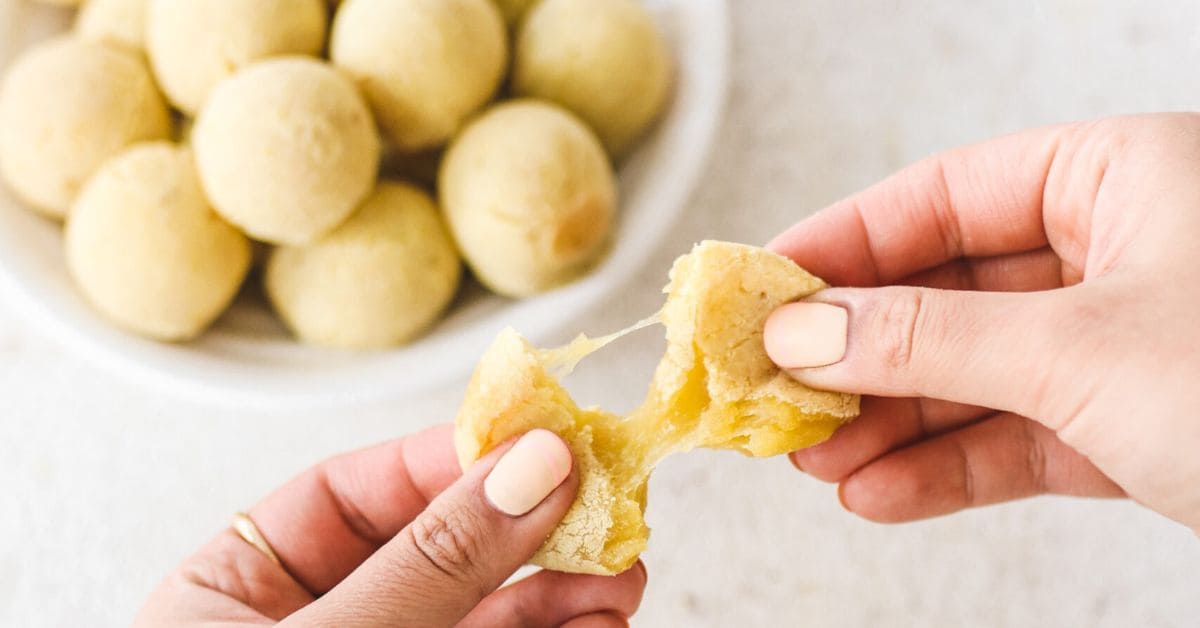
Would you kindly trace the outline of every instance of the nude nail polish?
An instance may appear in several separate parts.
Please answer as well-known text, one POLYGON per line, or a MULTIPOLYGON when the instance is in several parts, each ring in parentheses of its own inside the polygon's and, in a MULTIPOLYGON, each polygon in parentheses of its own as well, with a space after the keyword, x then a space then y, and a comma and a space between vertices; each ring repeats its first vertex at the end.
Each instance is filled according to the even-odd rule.
POLYGON ((848 313, 844 308, 824 303, 797 302, 782 306, 774 311, 767 320, 764 329, 764 346, 769 356, 776 364, 785 369, 808 368, 830 365, 842 360, 846 351, 848 327, 848 313))
POLYGON ((486 497, 496 509, 510 516, 518 517, 526 514, 535 508, 567 478, 571 471, 572 461, 570 450, 558 436, 548 430, 538 429, 529 432, 520 438, 495 465, 485 480, 483 486, 486 497))

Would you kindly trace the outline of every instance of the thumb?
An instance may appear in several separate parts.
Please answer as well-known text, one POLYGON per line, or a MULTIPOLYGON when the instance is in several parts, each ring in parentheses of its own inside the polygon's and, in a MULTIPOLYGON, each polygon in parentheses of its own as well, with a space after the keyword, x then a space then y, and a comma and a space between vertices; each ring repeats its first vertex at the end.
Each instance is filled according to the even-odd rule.
POLYGON ((974 292, 898 286, 878 288, 836 288, 822 291, 805 301, 781 306, 766 320, 763 343, 770 358, 802 383, 816 388, 883 396, 922 396, 1009 411, 1031 417, 1043 416, 1056 354, 1064 349, 1064 291, 1029 293, 974 292))
POLYGON ((554 433, 541 429, 529 432, 507 447, 500 447, 473 465, 462 477, 432 501, 421 514, 334 589, 313 604, 287 619, 297 625, 375 626, 413 625, 452 626, 468 614, 482 599, 497 589, 533 555, 569 509, 578 485, 569 448, 554 433))

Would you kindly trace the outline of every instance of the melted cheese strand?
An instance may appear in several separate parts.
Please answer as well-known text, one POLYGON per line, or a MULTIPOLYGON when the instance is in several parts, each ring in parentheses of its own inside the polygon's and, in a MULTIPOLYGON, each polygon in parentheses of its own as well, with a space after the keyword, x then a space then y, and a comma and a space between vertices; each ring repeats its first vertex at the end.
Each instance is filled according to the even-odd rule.
POLYGON ((537 355, 538 359, 553 376, 560 379, 571 373, 582 359, 624 336, 655 324, 662 323, 662 315, 660 311, 631 325, 625 329, 597 338, 590 338, 582 333, 568 344, 557 348, 538 350, 537 355))

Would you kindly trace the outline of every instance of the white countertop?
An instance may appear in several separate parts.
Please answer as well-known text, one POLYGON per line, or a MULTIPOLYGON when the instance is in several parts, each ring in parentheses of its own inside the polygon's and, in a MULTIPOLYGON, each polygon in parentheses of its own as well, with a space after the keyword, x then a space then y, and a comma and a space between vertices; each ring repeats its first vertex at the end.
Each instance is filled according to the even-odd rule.
MULTIPOLYGON (((708 174, 672 239, 612 306, 579 322, 580 331, 612 330, 656 308, 668 263, 695 240, 709 237, 759 243, 798 218, 932 151, 1033 125, 1126 112, 1200 107, 1200 5, 1182 0, 1133 3, 1072 0, 959 2, 855 0, 733 0, 736 25, 734 80, 729 116, 708 174)), ((881 527, 841 511, 832 488, 800 475, 783 460, 754 461, 732 454, 700 452, 667 461, 652 482, 648 519, 655 530, 647 557, 651 583, 636 625, 741 626, 1194 626, 1200 611, 1200 542, 1190 532, 1130 503, 1041 498, 916 524, 881 527)), ((296 472, 328 455, 452 418, 461 392, 461 383, 404 404, 374 407, 341 416, 325 412, 284 416, 244 413, 176 402, 83 364, 0 310, 0 626, 125 625, 158 579, 242 508, 296 472)), ((659 346, 627 342, 601 353, 571 383, 583 401, 625 410, 640 399, 659 346)))

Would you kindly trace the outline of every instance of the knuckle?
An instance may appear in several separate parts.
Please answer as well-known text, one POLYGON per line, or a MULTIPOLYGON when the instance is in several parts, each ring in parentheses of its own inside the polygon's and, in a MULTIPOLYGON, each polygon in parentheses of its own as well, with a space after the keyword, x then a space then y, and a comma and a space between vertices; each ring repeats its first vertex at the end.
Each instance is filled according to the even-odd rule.
POLYGON ((1043 445, 1037 436, 1035 426, 1032 420, 1020 418, 1014 418, 1023 428, 1022 436, 1025 442, 1026 450, 1026 463, 1028 468, 1030 488, 1033 493, 1039 494, 1048 491, 1047 470, 1047 456, 1043 445))
POLYGON ((470 581, 474 579, 478 564, 483 555, 481 525, 476 516, 467 509, 458 509, 447 512, 428 511, 414 521, 409 527, 412 545, 418 558, 425 562, 425 567, 430 567, 458 581, 470 581))
POLYGON ((273 586, 271 579, 276 567, 254 551, 247 551, 245 542, 237 538, 230 529, 200 554, 189 558, 182 564, 177 573, 167 579, 174 584, 194 585, 217 592, 236 600, 249 600, 255 590, 273 586))
POLYGON ((971 457, 964 444, 960 438, 951 438, 950 442, 953 446, 959 465, 959 479, 961 495, 961 507, 972 507, 983 505, 979 500, 976 485, 975 469, 971 457))
POLYGON ((898 289, 892 291, 885 303, 881 305, 875 318, 874 336, 877 340, 882 363, 892 371, 908 371, 913 365, 918 344, 918 335, 923 319, 926 315, 927 303, 922 290, 917 289, 898 289))

